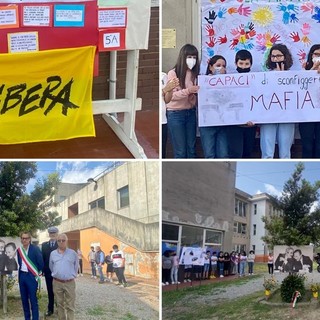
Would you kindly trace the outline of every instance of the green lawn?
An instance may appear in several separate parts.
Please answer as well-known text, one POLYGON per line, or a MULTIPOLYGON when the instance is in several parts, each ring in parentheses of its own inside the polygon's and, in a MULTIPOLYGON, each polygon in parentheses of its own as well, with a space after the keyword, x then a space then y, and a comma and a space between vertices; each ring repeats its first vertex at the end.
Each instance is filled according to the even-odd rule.
MULTIPOLYGON (((208 298, 204 299, 201 303, 201 296, 207 297, 215 293, 223 291, 229 286, 240 285, 258 277, 262 277, 265 272, 264 268, 265 264, 256 264, 255 276, 235 279, 229 281, 215 282, 205 285, 185 288, 180 290, 168 291, 162 293, 162 320, 169 320, 237 320, 241 319, 250 320, 282 320, 286 319, 303 320, 312 320, 319 319, 319 313, 320 303, 301 305, 298 303, 295 309, 291 308, 290 304, 283 306, 278 306, 263 304, 259 302, 264 296, 264 290, 251 294, 243 293, 243 297, 234 300, 218 301, 212 301, 212 303, 208 303, 208 298)), ((276 301, 280 300, 275 296, 276 301)))

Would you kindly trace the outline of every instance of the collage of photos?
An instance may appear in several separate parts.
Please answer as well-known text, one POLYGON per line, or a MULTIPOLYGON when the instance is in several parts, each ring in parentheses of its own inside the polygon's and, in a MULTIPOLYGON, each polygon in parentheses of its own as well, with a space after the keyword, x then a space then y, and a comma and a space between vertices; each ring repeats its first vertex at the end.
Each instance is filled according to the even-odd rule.
POLYGON ((0 106, 0 320, 211 320, 281 320, 285 319, 312 320, 319 318, 320 297, 320 102, 320 0, 0 0, 0 61, 1 65, 0 106))

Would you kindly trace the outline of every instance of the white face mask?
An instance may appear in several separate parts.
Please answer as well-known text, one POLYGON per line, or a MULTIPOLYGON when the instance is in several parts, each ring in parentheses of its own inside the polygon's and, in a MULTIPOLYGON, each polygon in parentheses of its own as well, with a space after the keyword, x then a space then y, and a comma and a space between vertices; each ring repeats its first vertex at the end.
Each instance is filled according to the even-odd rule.
POLYGON ((313 63, 320 62, 320 57, 314 57, 312 60, 313 63))
POLYGON ((186 61, 186 63, 189 69, 192 70, 193 68, 196 64, 196 58, 187 58, 186 61))

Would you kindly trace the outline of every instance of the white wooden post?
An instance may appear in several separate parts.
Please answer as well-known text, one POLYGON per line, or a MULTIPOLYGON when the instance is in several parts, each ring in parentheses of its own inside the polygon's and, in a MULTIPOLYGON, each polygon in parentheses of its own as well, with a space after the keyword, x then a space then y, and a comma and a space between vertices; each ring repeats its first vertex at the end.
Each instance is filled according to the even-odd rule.
MULTIPOLYGON (((114 99, 93 101, 93 114, 102 114, 104 119, 127 148, 132 153, 135 158, 147 158, 143 149, 138 142, 135 132, 135 127, 136 111, 141 109, 142 102, 140 98, 137 98, 138 78, 139 56, 139 50, 127 50, 127 62, 125 99, 114 99), (124 112, 124 118, 122 122, 118 121, 118 120, 114 113, 118 113, 119 112, 124 112)), ((112 79, 114 75, 110 75, 110 79, 112 79)))

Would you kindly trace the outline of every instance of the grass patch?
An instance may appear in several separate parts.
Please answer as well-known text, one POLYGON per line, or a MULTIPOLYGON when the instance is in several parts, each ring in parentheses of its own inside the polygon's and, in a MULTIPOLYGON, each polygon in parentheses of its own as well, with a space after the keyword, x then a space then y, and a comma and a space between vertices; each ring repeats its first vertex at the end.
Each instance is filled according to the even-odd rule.
MULTIPOLYGON (((285 303, 282 301, 280 288, 276 290, 272 293, 272 294, 268 300, 269 302, 280 303, 285 303)), ((301 302, 310 302, 313 298, 311 290, 306 290, 306 292, 305 294, 298 303, 301 302)))
POLYGON ((102 307, 97 305, 92 307, 88 309, 87 310, 87 315, 94 316, 98 316, 105 315, 106 313, 105 309, 102 307))
POLYGON ((122 320, 138 320, 138 318, 130 313, 128 313, 124 316, 125 317, 120 319, 122 320))
POLYGON ((200 286, 188 287, 176 290, 168 291, 162 291, 162 306, 169 307, 175 305, 178 301, 183 299, 186 297, 194 295, 199 296, 211 294, 215 291, 219 291, 215 293, 218 293, 224 291, 223 289, 232 286, 239 286, 248 282, 253 279, 261 277, 261 275, 254 275, 254 276, 239 278, 228 281, 214 282, 200 286))

